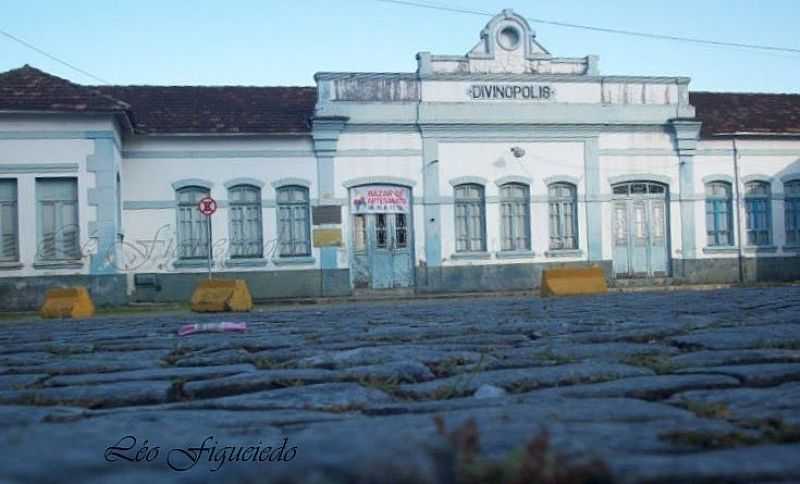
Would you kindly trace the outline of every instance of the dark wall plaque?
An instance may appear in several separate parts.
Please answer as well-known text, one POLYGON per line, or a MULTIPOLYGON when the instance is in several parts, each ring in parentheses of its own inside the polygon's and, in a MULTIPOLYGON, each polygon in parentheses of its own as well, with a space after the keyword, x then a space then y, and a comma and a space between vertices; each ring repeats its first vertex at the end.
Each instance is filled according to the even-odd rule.
POLYGON ((323 206, 318 206, 312 207, 312 219, 314 225, 331 224, 341 224, 341 206, 335 205, 325 205, 323 206))

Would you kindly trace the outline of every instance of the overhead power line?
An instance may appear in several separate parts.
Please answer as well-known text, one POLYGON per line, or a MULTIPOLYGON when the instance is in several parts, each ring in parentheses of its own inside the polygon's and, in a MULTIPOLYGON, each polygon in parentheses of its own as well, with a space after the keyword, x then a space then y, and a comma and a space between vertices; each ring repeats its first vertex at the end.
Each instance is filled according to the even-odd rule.
POLYGON ((105 84, 111 84, 111 83, 74 65, 55 56, 33 45, 28 42, 13 35, 3 30, 0 30, 0 34, 46 57, 86 76, 105 84))
MULTIPOLYGON (((663 34, 650 33, 600 27, 543 19, 525 17, 529 22, 568 28, 623 35, 663 40, 675 41, 721 47, 732 47, 774 52, 786 52, 800 55, 800 49, 787 47, 720 41, 663 34)), ((493 13, 477 10, 409 0, 374 0, 380 2, 450 12, 492 17, 493 13)))

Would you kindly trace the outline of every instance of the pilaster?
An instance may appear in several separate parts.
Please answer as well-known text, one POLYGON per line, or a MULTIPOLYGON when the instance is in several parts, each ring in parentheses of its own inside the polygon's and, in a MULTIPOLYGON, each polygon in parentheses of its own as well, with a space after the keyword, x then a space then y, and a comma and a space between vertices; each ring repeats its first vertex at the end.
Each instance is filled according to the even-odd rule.
POLYGON ((96 253, 91 256, 90 269, 91 274, 109 274, 118 272, 117 258, 117 246, 116 242, 121 229, 121 220, 119 220, 117 181, 118 168, 115 159, 115 152, 116 146, 112 137, 95 137, 94 142, 94 154, 87 156, 87 171, 95 174, 95 186, 88 191, 88 204, 96 209, 96 219, 88 223, 90 230, 89 237, 96 239, 96 253))
MULTIPOLYGON (((336 153, 339 136, 344 128, 348 118, 336 116, 329 117, 316 117, 312 119, 312 136, 317 162, 317 181, 319 208, 326 207, 337 207, 341 213, 341 204, 335 201, 335 181, 334 160, 336 153)), ((337 246, 321 246, 320 251, 320 268, 324 269, 337 269, 337 246)), ((340 218, 336 224, 326 224, 327 229, 337 229, 341 232, 342 225, 340 218)))
POLYGON ((598 140, 596 137, 585 139, 584 143, 585 197, 588 256, 588 261, 599 261, 603 259, 602 249, 603 245, 602 207, 600 193, 600 174, 598 140))
POLYGON ((694 211, 695 200, 693 200, 695 192, 694 181, 694 156, 696 151, 701 125, 700 121, 675 119, 670 122, 675 134, 675 146, 679 159, 679 180, 681 231, 681 254, 683 259, 694 259, 696 255, 696 231, 694 211))
POLYGON ((428 138, 423 135, 422 145, 423 149, 423 190, 425 203, 424 208, 425 248, 426 264, 430 267, 437 267, 441 265, 441 212, 439 182, 439 165, 438 140, 434 138, 428 138))

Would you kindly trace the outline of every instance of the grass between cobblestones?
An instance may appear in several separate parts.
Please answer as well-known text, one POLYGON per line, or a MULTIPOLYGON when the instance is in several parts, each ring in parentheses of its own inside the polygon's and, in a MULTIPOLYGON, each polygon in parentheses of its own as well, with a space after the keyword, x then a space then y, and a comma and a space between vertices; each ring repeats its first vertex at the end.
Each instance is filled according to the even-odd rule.
POLYGON ((511 451, 503 459, 489 459, 481 455, 479 430, 473 418, 449 432, 441 416, 435 416, 434 420, 438 433, 448 440, 455 453, 455 475, 457 484, 612 484, 614 480, 608 466, 598 458, 569 456, 552 449, 549 434, 545 431, 529 440, 525 446, 511 451))

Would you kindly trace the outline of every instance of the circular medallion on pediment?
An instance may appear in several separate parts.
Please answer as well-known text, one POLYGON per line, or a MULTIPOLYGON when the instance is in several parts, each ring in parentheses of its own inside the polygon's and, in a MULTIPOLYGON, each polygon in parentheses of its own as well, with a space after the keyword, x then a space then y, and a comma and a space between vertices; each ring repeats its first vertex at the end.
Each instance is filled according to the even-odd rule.
POLYGON ((508 25, 498 30, 497 37, 498 44, 503 48, 507 50, 514 50, 519 47, 521 39, 520 31, 514 25, 508 25))

